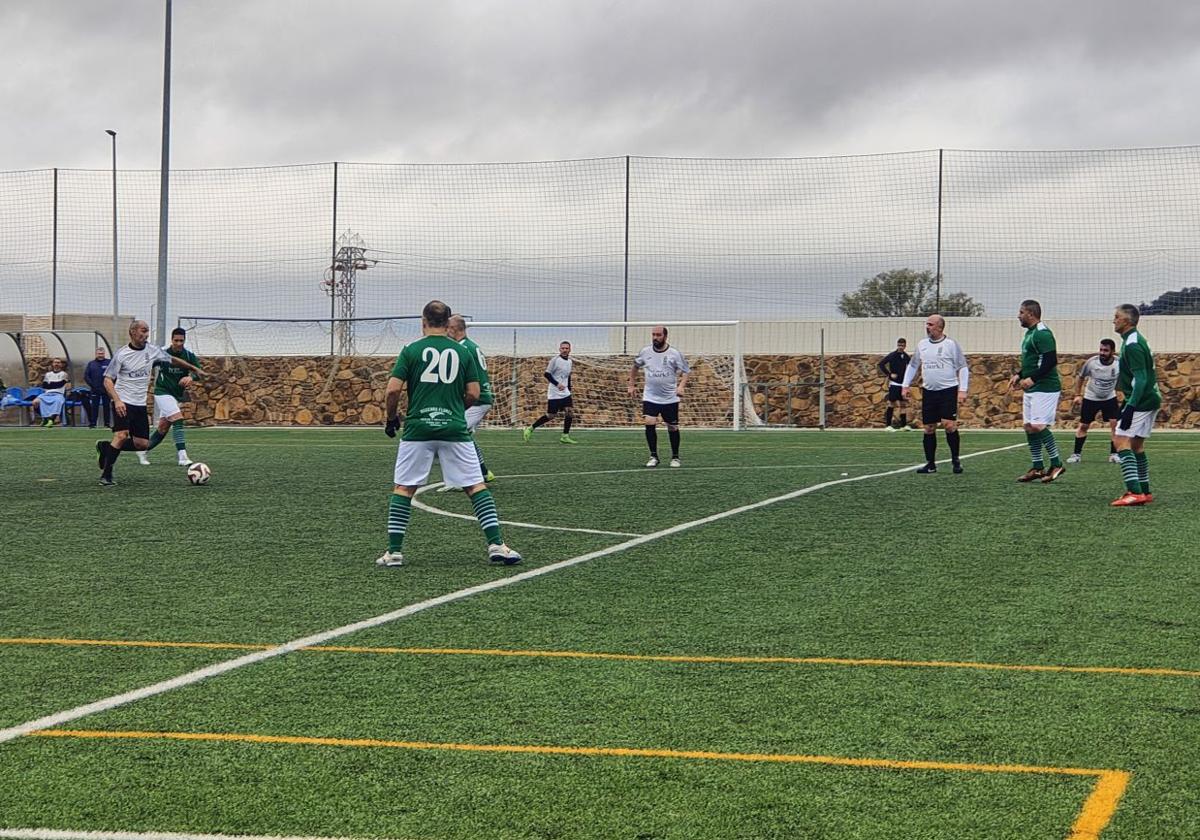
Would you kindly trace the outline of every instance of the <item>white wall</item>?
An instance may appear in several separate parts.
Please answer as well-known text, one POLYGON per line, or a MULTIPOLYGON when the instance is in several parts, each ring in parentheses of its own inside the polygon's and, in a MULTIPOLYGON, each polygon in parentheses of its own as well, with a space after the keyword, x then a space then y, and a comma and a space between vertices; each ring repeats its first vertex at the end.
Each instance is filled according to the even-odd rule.
MULTIPOLYGON (((820 321, 774 321, 742 322, 742 353, 747 354, 815 354, 820 352, 823 328, 825 354, 885 354, 894 349, 897 337, 906 337, 910 351, 924 335, 924 318, 858 318, 820 321)), ((1014 314, 1011 318, 948 318, 946 332, 963 346, 965 353, 1018 353, 1023 331, 1014 314)), ((1200 352, 1200 316, 1147 316, 1141 320, 1140 327, 1154 352, 1200 352)), ((1096 351, 1101 338, 1117 338, 1109 318, 1046 320, 1054 332, 1059 353, 1091 353, 1096 351)), ((731 352, 732 329, 723 327, 677 327, 670 330, 670 342, 687 354, 731 352)))

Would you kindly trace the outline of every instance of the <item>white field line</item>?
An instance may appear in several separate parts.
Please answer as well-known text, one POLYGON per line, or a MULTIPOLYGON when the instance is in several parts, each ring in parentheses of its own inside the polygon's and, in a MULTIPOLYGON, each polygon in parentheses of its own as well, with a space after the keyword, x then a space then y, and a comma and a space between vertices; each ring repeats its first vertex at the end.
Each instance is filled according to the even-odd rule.
MULTIPOLYGON (((334 639, 383 625, 436 607, 516 584, 607 556, 737 515, 801 497, 830 487, 907 473, 915 467, 911 465, 898 469, 827 481, 680 524, 565 560, 441 595, 374 617, 308 636, 265 650, 254 652, 137 689, 115 695, 0 730, 0 744, 42 729, 47 729, 194 684, 211 677, 261 662, 304 648, 324 644, 334 639)), ((963 459, 1024 447, 1022 443, 971 453, 963 459)))
POLYGON ((29 829, 0 829, 0 838, 13 838, 17 840, 355 840, 355 838, 340 838, 262 835, 196 834, 192 833, 160 832, 101 831, 82 831, 33 828, 29 829))
MULTIPOLYGON (((548 530, 611 536, 637 537, 642 535, 634 533, 554 526, 506 520, 500 520, 501 524, 507 527, 518 527, 531 529, 548 530)), ((413 495, 412 506, 435 515, 465 520, 473 522, 477 521, 475 516, 451 512, 422 503, 413 495)), ((439 482, 421 487, 417 491, 417 495, 430 491, 443 485, 439 482)))

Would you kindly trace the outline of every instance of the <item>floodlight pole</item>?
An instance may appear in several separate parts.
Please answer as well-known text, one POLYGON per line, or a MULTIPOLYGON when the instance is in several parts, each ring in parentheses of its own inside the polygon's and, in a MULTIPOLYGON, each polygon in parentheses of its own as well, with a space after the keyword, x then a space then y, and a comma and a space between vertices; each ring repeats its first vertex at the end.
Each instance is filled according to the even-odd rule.
POLYGON ((111 334, 115 346, 120 340, 118 332, 119 306, 118 239, 117 179, 117 131, 109 129, 104 131, 111 137, 112 157, 112 319, 111 334))
POLYGON ((172 0, 165 0, 164 69, 161 147, 158 270, 156 309, 156 335, 158 343, 164 346, 167 342, 167 296, 169 180, 171 57, 172 0))

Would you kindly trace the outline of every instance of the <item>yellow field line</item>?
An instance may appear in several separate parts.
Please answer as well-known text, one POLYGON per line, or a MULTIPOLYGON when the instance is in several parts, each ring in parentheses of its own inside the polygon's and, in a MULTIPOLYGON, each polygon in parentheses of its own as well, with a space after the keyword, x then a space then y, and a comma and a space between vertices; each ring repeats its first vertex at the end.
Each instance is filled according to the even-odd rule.
POLYGON ((225 733, 81 730, 38 730, 28 734, 35 737, 100 739, 163 740, 429 750, 487 753, 557 755, 595 757, 627 757, 802 764, 882 769, 1080 776, 1097 776, 1097 782, 1072 826, 1068 840, 1096 840, 1110 821, 1128 784, 1130 773, 1119 770, 1010 764, 990 764, 863 758, 794 754, 732 753, 692 750, 536 745, 452 743, 351 738, 333 738, 225 733))
MULTIPOLYGON (((436 655, 587 659, 616 661, 715 664, 774 664, 956 669, 1042 673, 1072 673, 1135 676, 1200 678, 1200 670, 1103 666, 1077 666, 870 658, 755 656, 659 655, 592 652, 454 648, 335 646, 304 647, 303 651, 390 655, 436 655)), ((207 642, 182 642, 53 638, 0 638, 0 645, 102 646, 144 648, 267 650, 275 645, 207 642)))

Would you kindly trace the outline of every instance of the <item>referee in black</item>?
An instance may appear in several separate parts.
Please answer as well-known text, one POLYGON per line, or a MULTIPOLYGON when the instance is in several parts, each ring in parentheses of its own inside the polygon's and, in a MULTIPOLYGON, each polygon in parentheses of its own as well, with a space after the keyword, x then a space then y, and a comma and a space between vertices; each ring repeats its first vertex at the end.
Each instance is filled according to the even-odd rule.
POLYGON ((889 431, 894 431, 899 428, 908 429, 907 400, 903 394, 901 383, 906 369, 910 361, 910 356, 906 351, 906 339, 900 336, 896 343, 896 349, 883 358, 877 365, 879 371, 885 378, 887 386, 887 407, 885 411, 885 428, 889 431), (896 407, 900 408, 900 421, 898 427, 893 424, 896 407))

